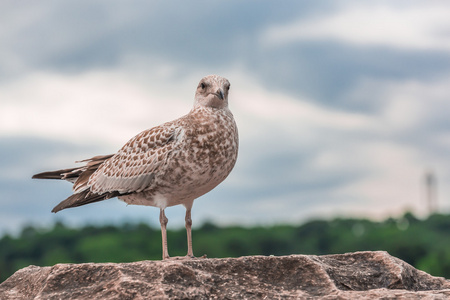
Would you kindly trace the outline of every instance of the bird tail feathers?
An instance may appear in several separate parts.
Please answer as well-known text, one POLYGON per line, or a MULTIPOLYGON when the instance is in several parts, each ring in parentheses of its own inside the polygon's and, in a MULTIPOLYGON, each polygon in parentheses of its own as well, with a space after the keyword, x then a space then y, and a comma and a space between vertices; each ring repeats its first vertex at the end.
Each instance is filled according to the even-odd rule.
POLYGON ((39 173, 32 176, 33 179, 54 179, 65 180, 74 183, 73 188, 74 194, 63 201, 53 208, 52 212, 56 213, 61 210, 68 208, 80 206, 87 204, 104 200, 121 195, 118 191, 102 193, 102 194, 91 193, 89 184, 89 179, 94 172, 108 159, 114 155, 108 155, 96 156, 92 158, 81 161, 87 163, 83 166, 79 167, 39 173))

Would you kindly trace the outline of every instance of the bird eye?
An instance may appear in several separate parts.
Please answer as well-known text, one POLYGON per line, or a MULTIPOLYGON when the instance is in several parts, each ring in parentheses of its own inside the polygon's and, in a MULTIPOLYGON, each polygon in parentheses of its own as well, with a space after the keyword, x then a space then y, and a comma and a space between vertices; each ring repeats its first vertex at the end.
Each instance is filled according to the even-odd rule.
POLYGON ((226 88, 228 92, 230 88, 230 85, 229 84, 226 88))
POLYGON ((204 89, 205 89, 206 86, 205 83, 202 82, 201 84, 201 88, 204 89))

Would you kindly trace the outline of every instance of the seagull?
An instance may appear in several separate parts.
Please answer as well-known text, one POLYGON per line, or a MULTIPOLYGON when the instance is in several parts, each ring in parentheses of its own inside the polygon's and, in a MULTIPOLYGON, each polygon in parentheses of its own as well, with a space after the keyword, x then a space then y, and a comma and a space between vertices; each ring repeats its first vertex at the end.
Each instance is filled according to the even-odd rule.
POLYGON ((65 209, 84 205, 116 197, 128 204, 152 206, 160 209, 159 219, 161 227, 162 241, 162 260, 169 259, 166 228, 168 221, 164 211, 168 207, 182 204, 186 209, 185 221, 188 249, 186 258, 193 258, 191 226, 191 210, 195 199, 209 192, 224 180, 232 170, 237 160, 239 139, 237 127, 233 115, 228 107, 229 80, 216 75, 210 75, 201 79, 196 89, 194 105, 189 113, 177 119, 144 131, 132 138, 115 154, 97 156, 81 161, 84 165, 79 167, 39 173, 31 177, 41 179, 61 179, 73 183, 73 194, 53 208, 54 213, 65 209))

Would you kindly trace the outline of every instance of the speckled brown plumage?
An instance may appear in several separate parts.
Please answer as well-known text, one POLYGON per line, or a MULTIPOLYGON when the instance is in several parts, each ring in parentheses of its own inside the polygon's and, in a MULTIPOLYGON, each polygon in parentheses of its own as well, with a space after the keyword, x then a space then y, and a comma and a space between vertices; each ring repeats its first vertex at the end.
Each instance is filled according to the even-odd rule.
POLYGON ((196 91, 194 107, 188 114, 178 119, 144 131, 137 135, 128 142, 115 154, 95 157, 84 161, 87 165, 77 168, 67 169, 36 174, 33 178, 56 179, 63 179, 74 183, 74 194, 56 206, 53 212, 116 197, 129 204, 153 206, 160 208, 160 219, 163 238, 163 258, 168 258, 166 232, 167 219, 164 213, 166 207, 182 204, 186 207, 186 228, 188 232, 188 256, 193 256, 190 230, 192 221, 190 217, 193 201, 214 188, 226 178, 233 168, 237 158, 238 148, 238 132, 233 116, 228 107, 228 93, 230 85, 226 79, 216 75, 210 75, 201 80, 196 91))

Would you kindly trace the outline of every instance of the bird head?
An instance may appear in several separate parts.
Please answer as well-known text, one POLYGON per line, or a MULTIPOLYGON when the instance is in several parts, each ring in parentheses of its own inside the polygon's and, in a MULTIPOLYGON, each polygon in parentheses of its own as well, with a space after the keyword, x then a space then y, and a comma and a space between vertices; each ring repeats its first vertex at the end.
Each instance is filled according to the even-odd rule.
POLYGON ((230 84, 228 80, 222 77, 215 75, 210 75, 201 79, 197 88, 195 96, 195 105, 217 108, 224 108, 228 106, 228 93, 230 88, 230 84))

